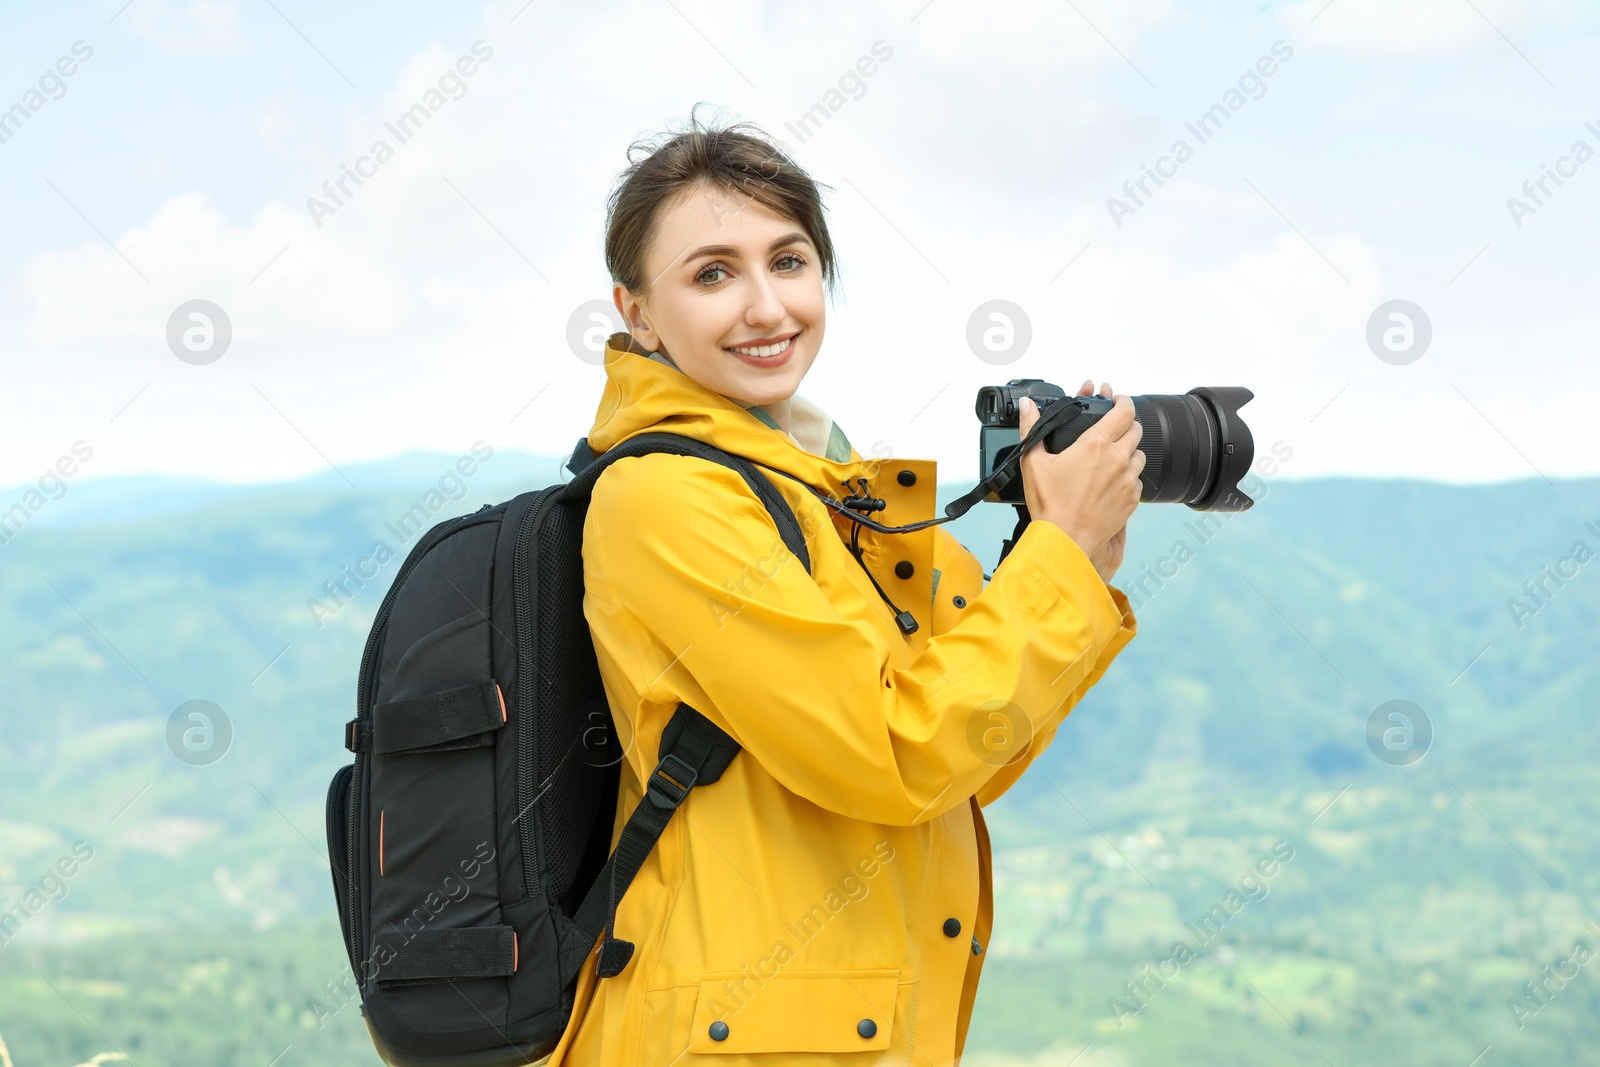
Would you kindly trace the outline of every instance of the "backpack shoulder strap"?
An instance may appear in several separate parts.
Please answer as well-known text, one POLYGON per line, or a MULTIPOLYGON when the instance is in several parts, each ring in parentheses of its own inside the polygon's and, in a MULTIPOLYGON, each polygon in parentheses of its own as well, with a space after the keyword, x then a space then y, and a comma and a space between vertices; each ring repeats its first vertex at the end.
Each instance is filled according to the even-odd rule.
MULTIPOLYGON (((656 844, 672 816, 695 786, 715 783, 740 750, 738 743, 693 707, 680 702, 663 733, 657 765, 646 784, 644 795, 624 826, 617 845, 586 894, 573 920, 591 944, 604 931, 605 935, 597 966, 599 977, 611 977, 622 972, 634 953, 634 943, 614 937, 615 907, 656 844)), ((694 456, 738 470, 771 514, 786 545, 810 572, 811 565, 802 530, 791 508, 767 476, 747 460, 698 440, 670 433, 648 433, 635 436, 597 457, 581 439, 567 467, 575 473, 565 492, 587 501, 599 476, 618 457, 662 452, 694 456)))
POLYGON ((634 952, 634 943, 614 937, 615 907, 657 843, 675 811, 681 806, 692 788, 716 782, 741 747, 721 729, 686 703, 679 704, 663 737, 660 760, 646 784, 644 795, 626 822, 617 845, 586 894, 573 920, 587 937, 586 948, 603 931, 606 935, 597 964, 599 977, 611 977, 622 972, 634 952), (672 726, 680 727, 672 738, 672 726))
POLYGON ((747 459, 696 439, 665 432, 651 432, 637 435, 598 455, 589 448, 586 438, 579 441, 567 466, 575 474, 564 490, 568 498, 588 499, 598 478, 614 461, 621 458, 660 452, 693 456, 726 466, 738 472, 771 514, 786 545, 810 572, 809 555, 799 523, 787 501, 768 477, 747 459))

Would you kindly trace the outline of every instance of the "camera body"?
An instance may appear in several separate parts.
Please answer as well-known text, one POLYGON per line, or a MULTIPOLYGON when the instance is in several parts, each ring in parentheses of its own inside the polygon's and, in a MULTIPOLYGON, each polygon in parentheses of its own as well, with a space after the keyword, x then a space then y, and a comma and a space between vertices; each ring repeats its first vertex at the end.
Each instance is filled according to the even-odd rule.
MULTIPOLYGON (((1135 417, 1144 429, 1139 446, 1147 460, 1141 475, 1141 502, 1183 502, 1194 510, 1243 511, 1254 502, 1237 488, 1253 462, 1253 437, 1237 410, 1254 397, 1251 391, 1242 387, 1198 387, 1185 394, 1153 394, 1133 396, 1135 417)), ((1054 416, 1063 419, 1039 441, 1050 453, 1061 453, 1113 409, 1114 400, 1099 396, 1069 396, 1060 387, 1040 379, 1013 379, 1005 385, 979 387, 975 407, 980 423, 980 480, 988 480, 1016 451, 1021 441, 1018 401, 1026 395, 1036 403, 1040 420, 1054 416), (1055 416, 1059 405, 1069 405, 1067 410, 1055 416)), ((1007 483, 983 496, 984 500, 1025 506, 1024 484, 1019 470, 1007 483)))

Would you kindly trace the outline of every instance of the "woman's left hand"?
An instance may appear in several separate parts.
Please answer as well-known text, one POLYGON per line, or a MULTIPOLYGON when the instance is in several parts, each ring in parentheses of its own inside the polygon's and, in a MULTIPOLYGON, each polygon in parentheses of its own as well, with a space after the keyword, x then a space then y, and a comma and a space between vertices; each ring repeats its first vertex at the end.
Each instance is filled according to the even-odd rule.
MULTIPOLYGON (((1123 561, 1126 539, 1126 524, 1090 557, 1091 562, 1104 582, 1109 585, 1113 576, 1123 561)), ((1085 397, 1094 395, 1092 380, 1086 379, 1076 395, 1085 397)), ((1114 395, 1109 382, 1102 382, 1099 395, 1108 398, 1114 395)))

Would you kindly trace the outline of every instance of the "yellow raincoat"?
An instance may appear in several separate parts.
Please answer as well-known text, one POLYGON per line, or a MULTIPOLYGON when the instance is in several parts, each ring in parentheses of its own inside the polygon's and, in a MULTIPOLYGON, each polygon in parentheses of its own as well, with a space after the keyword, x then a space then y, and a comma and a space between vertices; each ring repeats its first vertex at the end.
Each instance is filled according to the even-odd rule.
MULTIPOLYGON (((570 1022, 549 1067, 683 1067, 696 1062, 767 1067, 854 1062, 946 1067, 960 1061, 992 921, 990 847, 981 809, 1010 787, 1137 630, 1126 596, 1101 580, 1083 550, 1056 524, 1033 521, 985 586, 979 561, 941 526, 895 535, 860 532, 865 565, 895 604, 915 615, 920 628, 906 637, 848 546, 849 526, 795 480, 767 471, 805 530, 812 574, 785 548, 769 515, 735 471, 690 457, 654 455, 619 459, 596 484, 583 536, 585 610, 619 736, 626 749, 612 846, 657 762, 661 732, 680 700, 693 706, 744 746, 718 781, 691 792, 617 907, 614 933, 637 947, 622 974, 600 980, 591 951, 570 1022), (1010 741, 992 731, 1032 733, 1010 741)), ((859 475, 888 506, 872 516, 893 527, 935 516, 935 462, 859 454, 822 410, 796 395, 791 438, 766 411, 716 394, 618 332, 605 350, 607 380, 588 443, 597 453, 646 430, 681 433, 777 468, 841 499, 859 475)))

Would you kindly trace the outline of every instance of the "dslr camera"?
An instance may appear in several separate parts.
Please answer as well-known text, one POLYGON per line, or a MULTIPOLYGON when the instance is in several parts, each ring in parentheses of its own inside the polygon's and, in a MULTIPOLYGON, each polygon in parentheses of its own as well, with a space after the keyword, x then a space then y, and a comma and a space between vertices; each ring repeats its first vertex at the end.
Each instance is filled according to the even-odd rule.
MULTIPOLYGON (((1253 437, 1238 412, 1254 395, 1244 387, 1198 387, 1185 394, 1153 394, 1132 396, 1136 420, 1144 428, 1139 447, 1145 454, 1140 502, 1182 502, 1195 510, 1244 511, 1254 502, 1237 487, 1253 463, 1253 437)), ((1027 395, 1039 408, 1035 430, 1044 434, 1031 448, 1041 444, 1054 454, 1068 447, 1112 409, 1112 398, 1069 396, 1058 386, 1039 379, 1013 379, 1005 385, 979 387, 975 407, 980 423, 980 499, 1017 505, 1021 515, 1026 507, 1023 482, 1017 461, 1020 436, 1018 400, 1027 395)))

